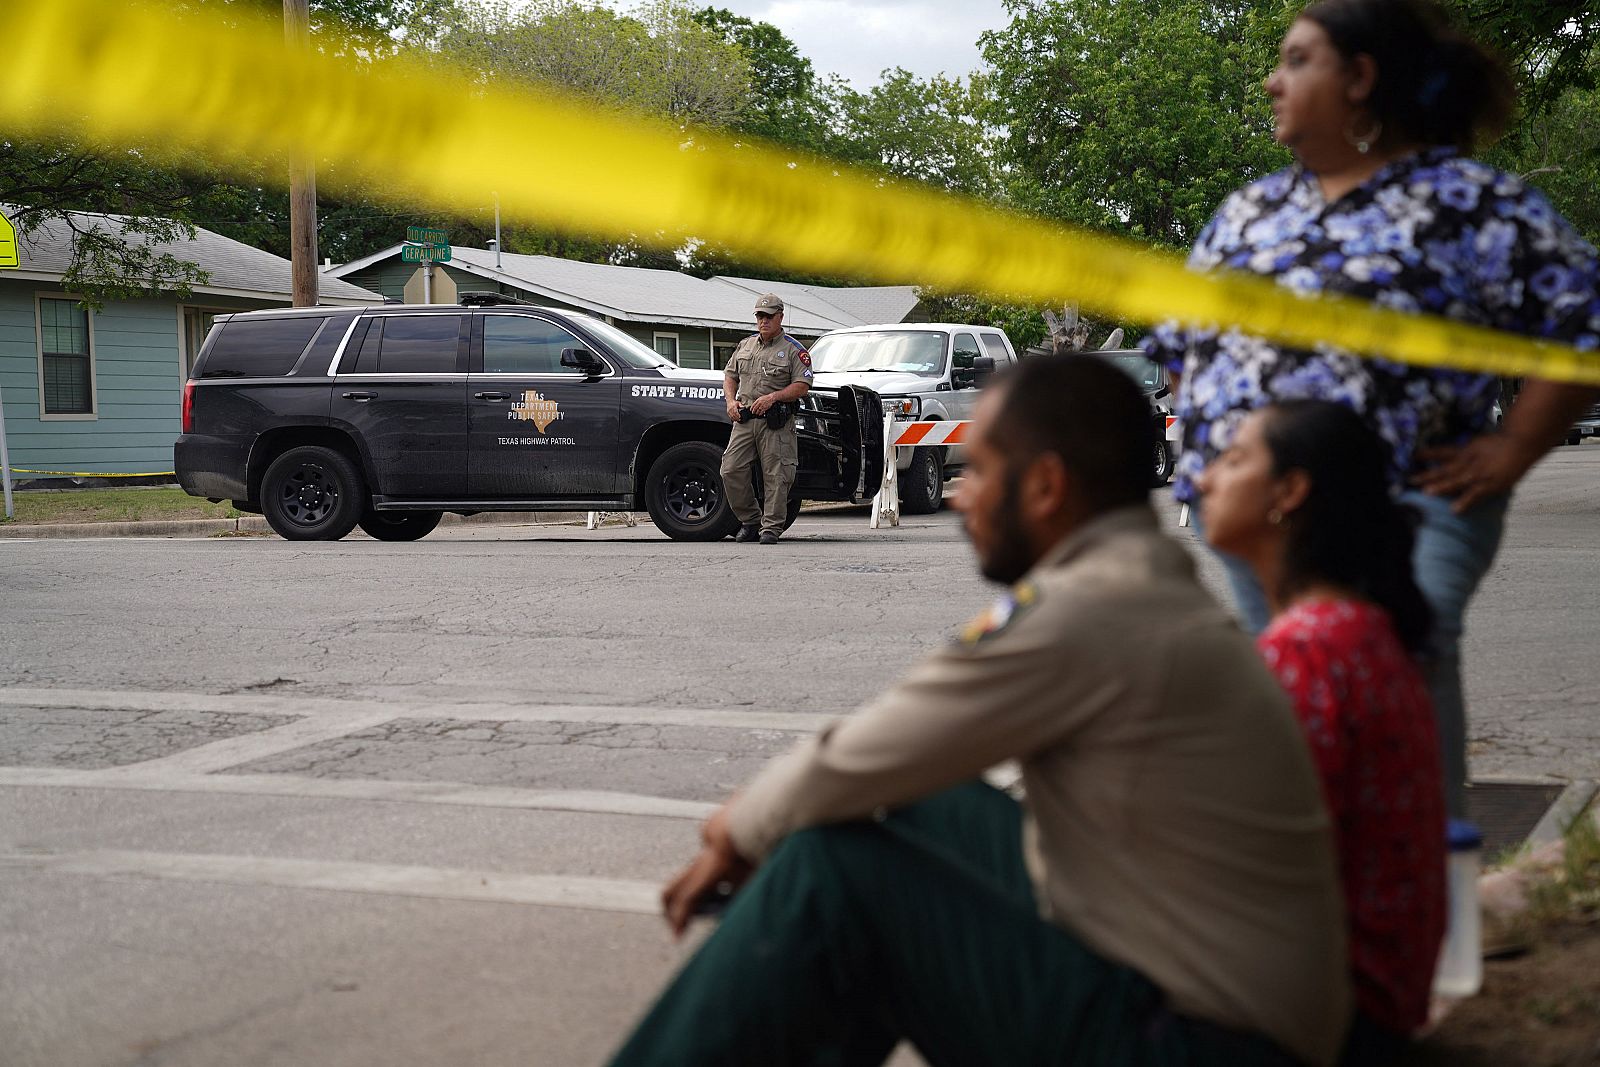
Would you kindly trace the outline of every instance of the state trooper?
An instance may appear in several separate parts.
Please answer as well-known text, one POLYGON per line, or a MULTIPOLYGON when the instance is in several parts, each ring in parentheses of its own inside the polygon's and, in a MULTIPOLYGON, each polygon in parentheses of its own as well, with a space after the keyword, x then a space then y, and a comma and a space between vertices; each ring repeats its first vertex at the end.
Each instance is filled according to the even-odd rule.
POLYGON ((808 392, 813 375, 810 357, 804 346, 783 331, 784 304, 775 293, 759 296, 755 305, 758 332, 740 342, 725 368, 724 393, 728 413, 734 424, 721 466, 721 476, 729 504, 741 524, 735 541, 776 544, 786 525, 788 495, 794 482, 799 453, 794 418, 799 399, 808 392), (758 502, 753 489, 751 469, 756 460, 761 464, 764 506, 758 502))

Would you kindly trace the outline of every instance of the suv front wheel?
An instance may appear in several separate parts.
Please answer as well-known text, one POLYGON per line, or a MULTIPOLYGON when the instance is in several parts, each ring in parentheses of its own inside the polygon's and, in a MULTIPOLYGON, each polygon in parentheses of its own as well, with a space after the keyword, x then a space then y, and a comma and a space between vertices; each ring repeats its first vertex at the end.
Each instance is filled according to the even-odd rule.
POLYGON ((690 441, 675 445, 663 452, 652 465, 646 478, 645 501, 649 513, 658 528, 675 540, 708 541, 721 539, 735 531, 738 524, 726 500, 720 475, 722 450, 708 442, 690 441))
POLYGON ((341 452, 322 446, 299 446, 286 451, 268 467, 262 481, 261 506, 268 523, 280 536, 290 540, 339 540, 354 528, 365 507, 363 480, 354 463, 341 452))

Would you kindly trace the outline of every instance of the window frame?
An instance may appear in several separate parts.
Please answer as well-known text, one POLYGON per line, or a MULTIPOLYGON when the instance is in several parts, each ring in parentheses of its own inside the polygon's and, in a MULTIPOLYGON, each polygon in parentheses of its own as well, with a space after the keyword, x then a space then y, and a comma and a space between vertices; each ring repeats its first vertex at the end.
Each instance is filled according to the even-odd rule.
POLYGON ((208 305, 184 303, 177 304, 178 335, 179 385, 180 394, 193 372, 193 362, 191 357, 190 344, 192 339, 193 345, 192 357, 197 358, 205 340, 205 333, 197 338, 189 337, 189 312, 212 315, 212 327, 219 316, 241 313, 240 309, 219 307, 208 305))
POLYGON ((680 332, 653 331, 652 342, 651 346, 662 358, 670 360, 674 366, 682 366, 681 362, 682 344, 680 332), (656 345, 663 338, 670 338, 673 345, 673 352, 670 356, 662 352, 656 345))
POLYGON ((85 320, 87 345, 89 412, 55 413, 46 411, 45 358, 46 354, 43 342, 43 326, 42 305, 44 301, 64 301, 82 305, 82 298, 69 293, 52 291, 36 291, 34 296, 35 345, 39 420, 43 422, 89 422, 98 420, 100 413, 98 398, 96 346, 94 333, 96 316, 91 308, 81 307, 85 320))

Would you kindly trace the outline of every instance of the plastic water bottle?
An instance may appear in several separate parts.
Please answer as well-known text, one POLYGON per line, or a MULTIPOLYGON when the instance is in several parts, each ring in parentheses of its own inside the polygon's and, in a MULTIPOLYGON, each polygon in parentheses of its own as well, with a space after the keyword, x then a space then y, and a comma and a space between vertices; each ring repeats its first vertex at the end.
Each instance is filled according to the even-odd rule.
POLYGON ((1482 839, 1476 825, 1464 820, 1450 820, 1448 824, 1448 894, 1449 910, 1448 927, 1435 976, 1434 993, 1453 998, 1465 998, 1478 993, 1482 982, 1481 917, 1477 886, 1481 862, 1482 839))

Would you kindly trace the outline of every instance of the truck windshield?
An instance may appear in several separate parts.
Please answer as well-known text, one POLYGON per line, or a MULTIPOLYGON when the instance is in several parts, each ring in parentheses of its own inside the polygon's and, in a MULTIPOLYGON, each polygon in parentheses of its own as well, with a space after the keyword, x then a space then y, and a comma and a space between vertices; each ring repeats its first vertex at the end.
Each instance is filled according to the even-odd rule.
POLYGON ((885 331, 842 333, 824 336, 810 349, 814 371, 847 372, 884 371, 908 373, 937 378, 943 375, 948 334, 932 331, 885 331))
POLYGON ((1161 386, 1160 367, 1152 360, 1141 352, 1107 353, 1106 358, 1131 378, 1146 392, 1152 392, 1161 386))
POLYGON ((610 324, 596 318, 586 318, 581 321, 584 328, 598 335, 606 344, 608 352, 629 366, 636 369, 648 369, 677 366, 673 362, 660 355, 655 350, 610 324))

